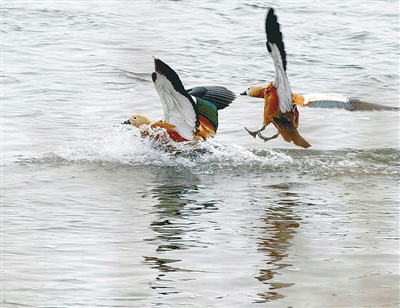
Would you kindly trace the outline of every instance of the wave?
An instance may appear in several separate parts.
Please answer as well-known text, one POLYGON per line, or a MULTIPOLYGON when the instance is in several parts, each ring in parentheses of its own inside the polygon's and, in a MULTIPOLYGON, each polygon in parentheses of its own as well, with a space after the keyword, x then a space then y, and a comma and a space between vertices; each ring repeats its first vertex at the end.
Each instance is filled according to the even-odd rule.
POLYGON ((27 163, 59 165, 74 164, 95 164, 101 166, 146 167, 169 168, 181 172, 195 174, 209 174, 231 172, 242 174, 250 173, 257 174, 263 174, 268 172, 306 174, 318 177, 346 175, 362 175, 374 174, 399 176, 400 151, 396 149, 382 149, 370 150, 348 149, 323 151, 317 150, 287 149, 250 149, 236 144, 224 145, 212 140, 199 143, 193 146, 182 144, 165 145, 148 138, 141 138, 140 134, 138 129, 115 126, 95 132, 86 138, 78 140, 53 152, 48 152, 39 157, 19 157, 19 162, 27 163))

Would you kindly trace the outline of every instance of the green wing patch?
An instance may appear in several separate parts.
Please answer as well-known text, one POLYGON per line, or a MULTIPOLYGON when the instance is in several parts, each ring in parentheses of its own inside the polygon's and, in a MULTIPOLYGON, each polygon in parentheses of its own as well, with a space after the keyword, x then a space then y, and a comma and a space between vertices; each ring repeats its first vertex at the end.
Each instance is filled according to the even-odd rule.
POLYGON ((207 119, 207 120, 215 129, 216 132, 218 125, 218 115, 217 106, 210 102, 206 100, 196 97, 199 116, 202 116, 207 119))

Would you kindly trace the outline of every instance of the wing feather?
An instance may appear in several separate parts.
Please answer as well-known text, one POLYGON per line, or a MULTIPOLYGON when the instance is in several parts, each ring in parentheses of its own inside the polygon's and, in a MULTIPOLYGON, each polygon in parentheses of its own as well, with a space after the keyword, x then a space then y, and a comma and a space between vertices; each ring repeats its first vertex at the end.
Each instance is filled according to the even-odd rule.
POLYGON ((199 87, 194 87, 186 91, 191 95, 205 100, 206 100, 212 103, 216 106, 218 110, 223 109, 230 105, 234 99, 235 100, 236 96, 233 92, 226 88, 221 86, 197 86, 199 87))
POLYGON ((192 140, 199 122, 197 106, 193 99, 184 88, 182 83, 175 71, 162 61, 158 59, 155 59, 155 70, 157 71, 152 74, 152 79, 156 90, 160 97, 162 103, 164 114, 163 121, 171 124, 175 126, 178 133, 184 138, 188 140, 192 140))
POLYGON ((269 9, 266 20, 266 31, 267 41, 266 45, 269 52, 273 60, 275 68, 274 86, 277 90, 279 101, 279 107, 283 113, 291 111, 292 105, 292 96, 291 89, 288 77, 286 73, 286 54, 285 52, 282 34, 280 31, 280 26, 277 20, 277 17, 274 13, 273 7, 269 9))
POLYGON ((215 134, 216 130, 217 132, 218 124, 218 113, 217 106, 214 104, 206 100, 199 98, 195 99, 197 100, 199 111, 199 115, 203 117, 211 124, 215 134))
POLYGON ((357 99, 349 99, 349 102, 353 107, 355 111, 358 110, 386 110, 399 111, 400 109, 400 108, 396 107, 393 107, 382 105, 371 103, 361 101, 357 99))
POLYGON ((317 93, 311 94, 304 95, 304 106, 316 108, 339 108, 344 109, 350 111, 373 110, 398 110, 398 108, 392 107, 371 103, 361 101, 357 99, 349 99, 342 95, 334 93, 317 93))

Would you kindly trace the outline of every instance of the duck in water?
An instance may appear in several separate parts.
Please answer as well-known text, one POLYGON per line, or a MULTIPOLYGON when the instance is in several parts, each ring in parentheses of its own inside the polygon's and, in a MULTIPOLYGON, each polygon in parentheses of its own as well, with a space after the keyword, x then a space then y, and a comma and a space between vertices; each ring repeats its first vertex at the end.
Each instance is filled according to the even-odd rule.
POLYGON ((172 68, 162 61, 154 58, 155 70, 152 74, 152 81, 159 96, 163 107, 164 115, 162 120, 153 123, 150 118, 142 114, 135 114, 131 116, 129 120, 123 122, 123 124, 129 124, 142 129, 141 133, 143 137, 151 136, 158 140, 165 141, 171 140, 177 142, 195 142, 215 136, 218 126, 218 111, 230 105, 236 97, 234 93, 226 88, 221 86, 208 86, 194 87, 186 91, 177 73, 172 68))

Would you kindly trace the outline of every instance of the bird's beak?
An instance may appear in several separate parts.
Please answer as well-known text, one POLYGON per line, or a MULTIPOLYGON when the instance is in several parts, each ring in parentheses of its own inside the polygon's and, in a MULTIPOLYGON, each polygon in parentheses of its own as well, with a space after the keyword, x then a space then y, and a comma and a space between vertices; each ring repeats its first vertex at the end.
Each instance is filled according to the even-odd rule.
POLYGON ((241 93, 239 94, 241 95, 247 95, 246 91, 245 91, 241 93))
POLYGON ((130 126, 131 122, 129 118, 128 120, 127 120, 123 122, 120 123, 122 124, 129 124, 130 126))

